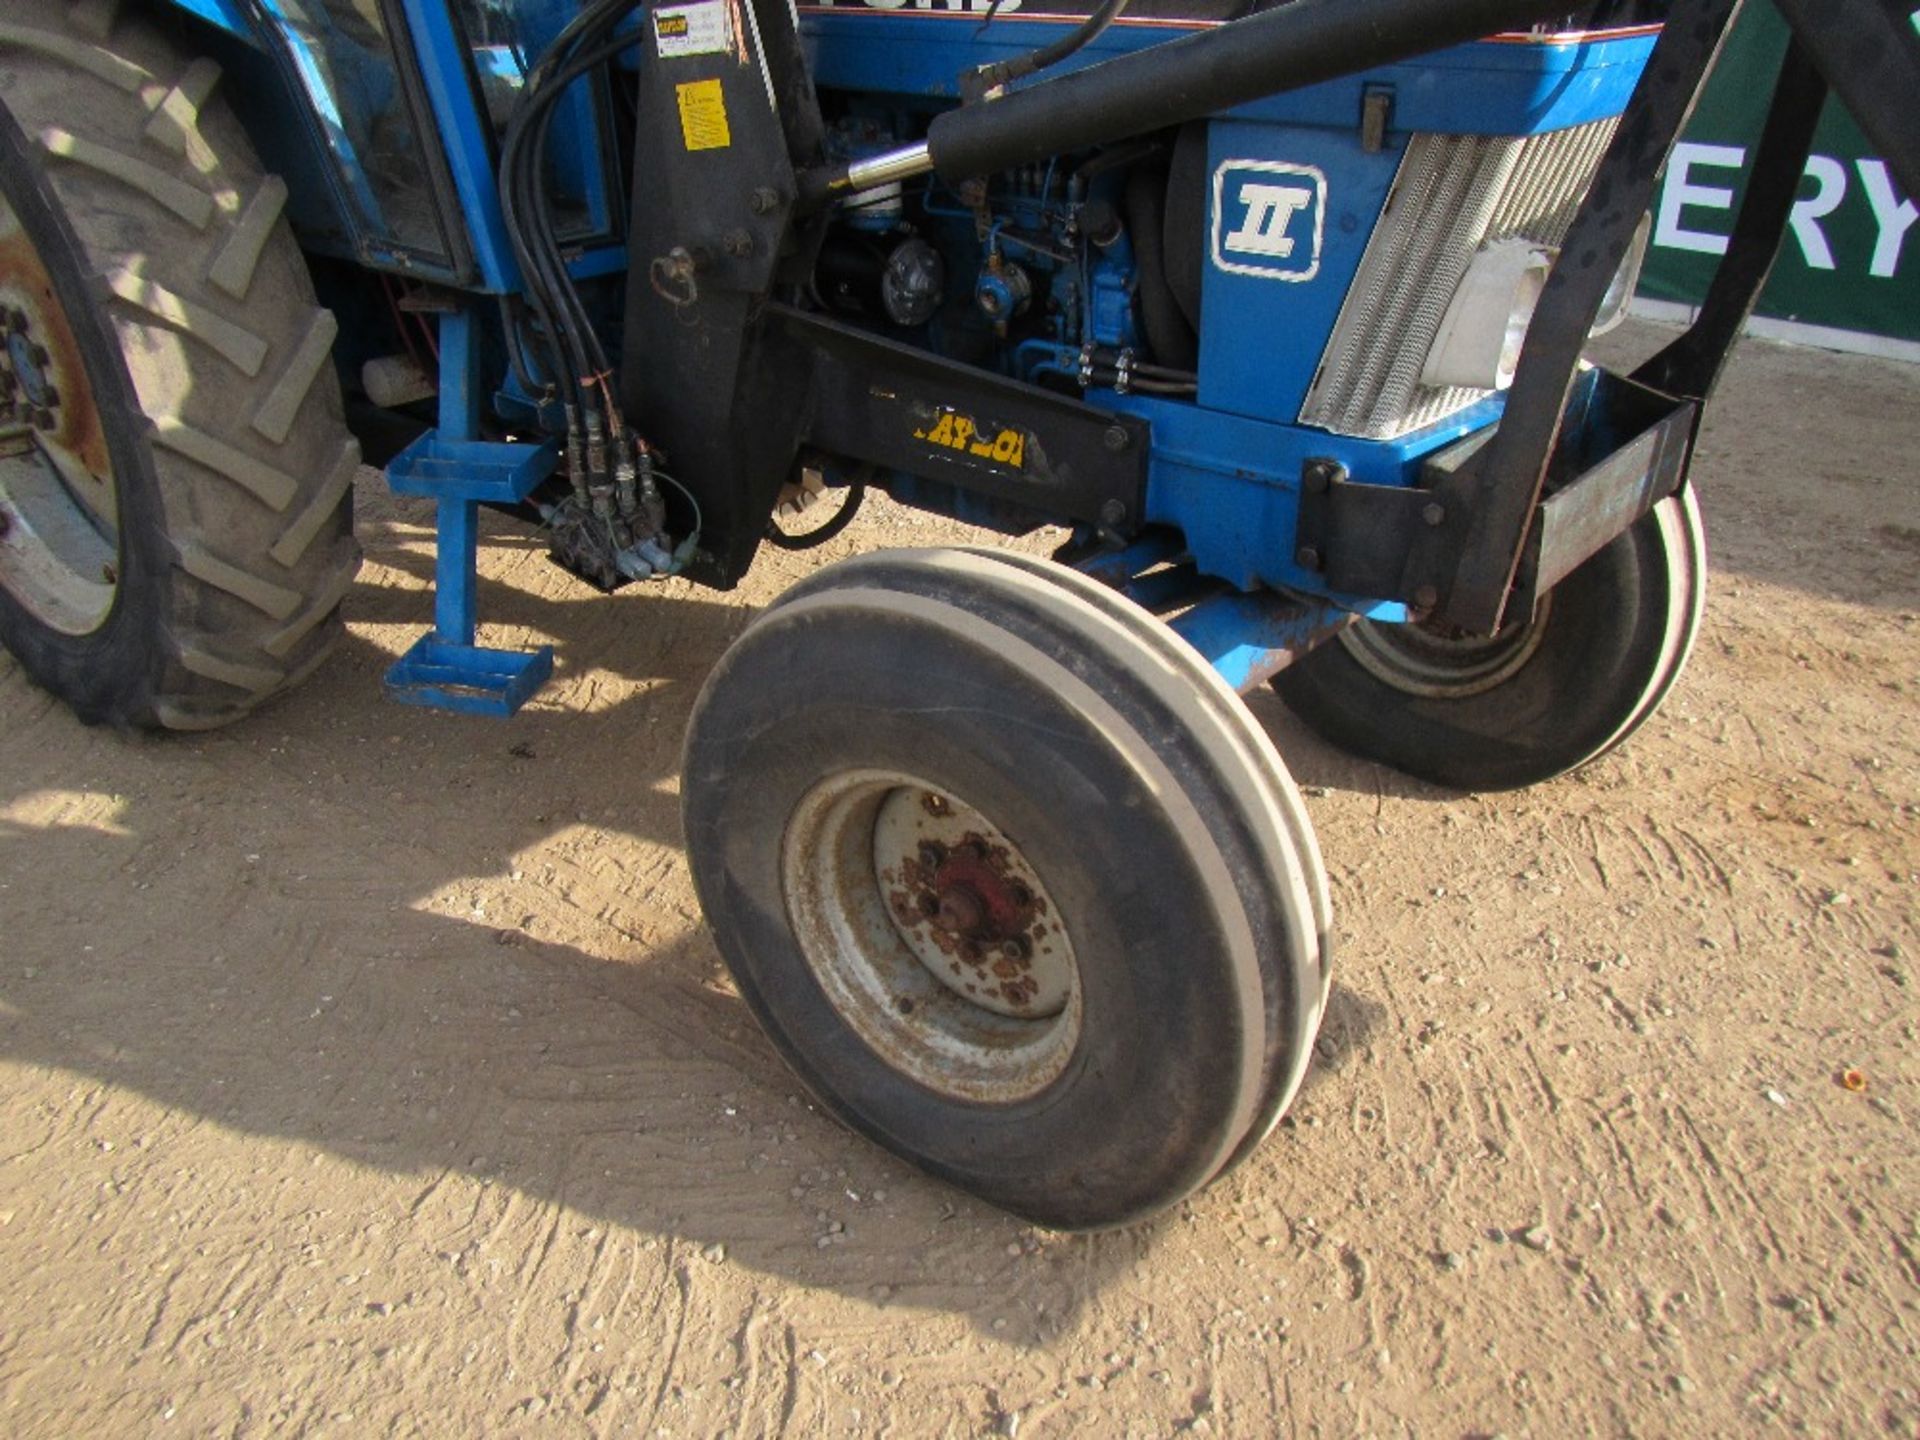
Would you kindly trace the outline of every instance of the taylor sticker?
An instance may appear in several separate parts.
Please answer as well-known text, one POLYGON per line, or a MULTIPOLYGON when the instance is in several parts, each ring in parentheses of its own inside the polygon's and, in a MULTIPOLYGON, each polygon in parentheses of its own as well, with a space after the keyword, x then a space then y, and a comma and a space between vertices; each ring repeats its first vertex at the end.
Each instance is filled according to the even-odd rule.
POLYGON ((969 417, 952 410, 941 409, 933 423, 913 432, 914 438, 936 447, 1020 470, 1024 465, 1025 434, 1017 430, 1000 428, 982 429, 969 417))
POLYGON ((726 148, 731 144, 729 123, 721 82, 715 78, 677 85, 676 92, 685 148, 689 151, 696 151, 726 148))
POLYGON ((733 47, 727 0, 698 0, 698 3, 660 7, 653 11, 653 24, 657 50, 660 57, 667 58, 729 52, 733 47))
POLYGON ((1239 159, 1223 162, 1214 172, 1211 258, 1214 266, 1222 271, 1284 281, 1310 281, 1319 273, 1324 238, 1328 180, 1316 167, 1261 160, 1239 159))

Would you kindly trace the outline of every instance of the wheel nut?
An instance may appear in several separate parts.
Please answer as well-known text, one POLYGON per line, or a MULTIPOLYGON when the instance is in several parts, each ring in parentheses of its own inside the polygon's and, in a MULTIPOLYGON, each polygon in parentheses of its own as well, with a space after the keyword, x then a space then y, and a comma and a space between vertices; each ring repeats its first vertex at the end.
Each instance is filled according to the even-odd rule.
POLYGON ((1003 958, 1014 961, 1024 961, 1029 955, 1029 945, 1025 938, 1016 936, 1003 942, 1000 948, 1003 958))
POLYGON ((922 800, 922 806, 930 815, 943 816, 950 812, 950 804, 944 797, 929 791, 922 800))

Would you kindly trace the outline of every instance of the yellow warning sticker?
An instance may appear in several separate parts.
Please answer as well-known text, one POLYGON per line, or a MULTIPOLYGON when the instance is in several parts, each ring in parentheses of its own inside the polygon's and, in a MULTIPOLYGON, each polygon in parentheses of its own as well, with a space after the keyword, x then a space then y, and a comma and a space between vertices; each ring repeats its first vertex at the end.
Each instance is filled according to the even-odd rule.
POLYGON ((685 147, 688 151, 728 148, 732 142, 721 83, 717 78, 679 84, 676 89, 685 147))

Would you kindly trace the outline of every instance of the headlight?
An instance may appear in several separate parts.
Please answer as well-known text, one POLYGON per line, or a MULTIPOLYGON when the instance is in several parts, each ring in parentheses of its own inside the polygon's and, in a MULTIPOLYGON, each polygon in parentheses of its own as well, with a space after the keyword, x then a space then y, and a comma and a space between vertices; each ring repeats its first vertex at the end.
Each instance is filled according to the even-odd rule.
POLYGON ((1421 380, 1426 386, 1488 390, 1503 389, 1511 383, 1524 338, 1553 261, 1552 251, 1522 239, 1508 239, 1493 242, 1476 254, 1449 305, 1423 369, 1421 380))
MULTIPOLYGON (((1557 252, 1523 239, 1506 239, 1490 243, 1476 254, 1448 306, 1420 377, 1426 386, 1498 390, 1510 385, 1524 340, 1557 252)), ((1650 232, 1650 217, 1643 217, 1600 306, 1591 335, 1599 336, 1617 327, 1625 317, 1645 259, 1650 232)))

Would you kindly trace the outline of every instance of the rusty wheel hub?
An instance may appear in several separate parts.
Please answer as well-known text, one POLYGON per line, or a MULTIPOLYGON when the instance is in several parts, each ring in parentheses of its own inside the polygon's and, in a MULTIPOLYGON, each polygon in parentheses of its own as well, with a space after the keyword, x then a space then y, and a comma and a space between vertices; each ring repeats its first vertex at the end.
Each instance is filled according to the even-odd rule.
POLYGON ((1073 983, 1059 924, 1037 875, 1001 833, 970 808, 938 792, 901 788, 888 797, 875 820, 874 863, 894 924, 920 963, 951 991, 1000 1014, 1032 1019, 1060 1014, 1073 983))
POLYGON ((824 779, 797 806, 782 841, 784 892, 794 936, 822 990, 844 1018, 885 1061, 929 1087, 962 1099, 1004 1103, 1038 1092, 1062 1072, 1078 1038, 1082 1014, 1073 944, 1038 871, 1002 831, 960 798, 911 776, 862 770, 824 779))
POLYGON ((5 363, 0 365, 0 418, 25 420, 41 431, 52 431, 58 422, 55 413, 61 399, 51 373, 52 354, 33 336, 31 318, 25 310, 0 306, 0 333, 5 335, 5 363))
POLYGON ((87 634, 100 627, 114 604, 119 575, 118 506, 111 464, 81 352, 49 271, 7 200, 0 196, 0 583, 43 623, 67 634, 87 634))

